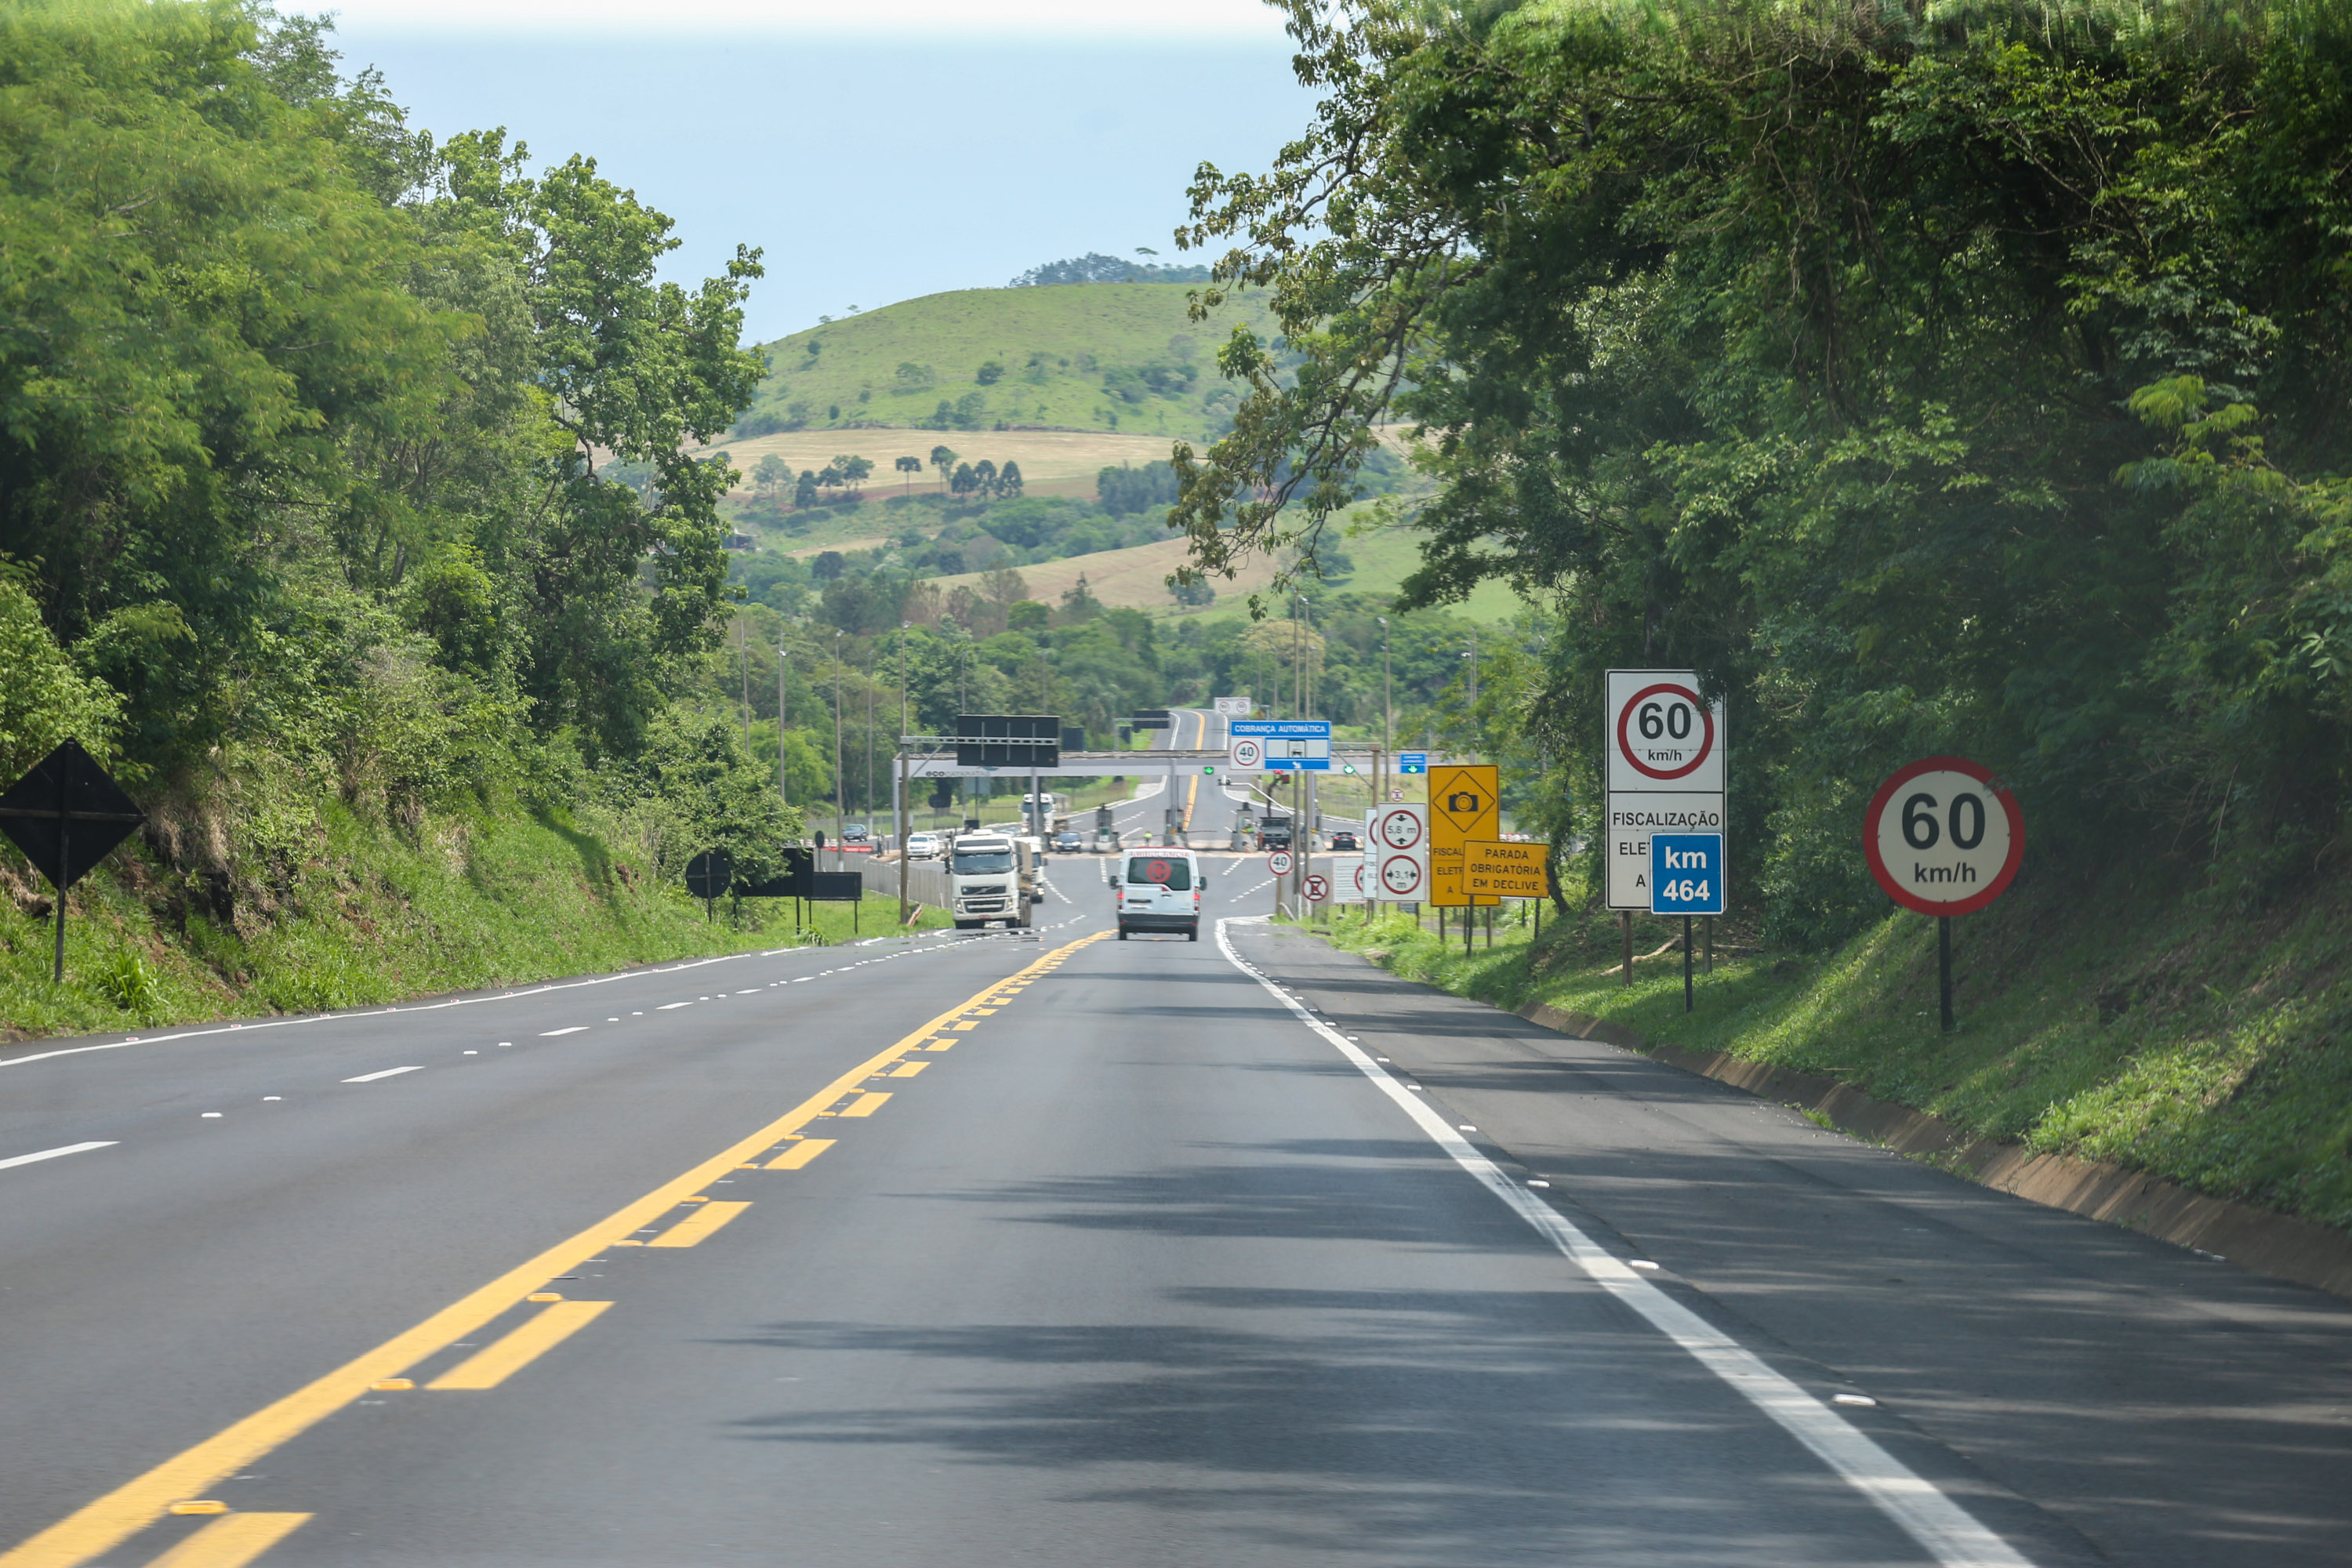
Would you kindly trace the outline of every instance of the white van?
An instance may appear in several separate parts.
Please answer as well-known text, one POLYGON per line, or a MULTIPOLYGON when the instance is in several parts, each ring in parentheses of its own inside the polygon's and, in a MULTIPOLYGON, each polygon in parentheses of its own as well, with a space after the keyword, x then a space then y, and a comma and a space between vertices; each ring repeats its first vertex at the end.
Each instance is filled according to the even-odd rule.
POLYGON ((1131 931, 1183 933, 1190 941, 1198 941, 1202 868, 1194 853, 1183 848, 1134 848, 1107 868, 1106 879, 1114 889, 1118 940, 1128 940, 1131 931))

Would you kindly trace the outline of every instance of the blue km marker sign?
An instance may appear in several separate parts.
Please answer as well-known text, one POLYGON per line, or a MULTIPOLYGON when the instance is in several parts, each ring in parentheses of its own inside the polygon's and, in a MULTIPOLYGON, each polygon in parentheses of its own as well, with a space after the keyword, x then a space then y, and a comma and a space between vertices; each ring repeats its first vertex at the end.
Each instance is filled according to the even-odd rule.
POLYGON ((1426 752, 1402 752, 1398 754, 1398 772, 1402 774, 1425 774, 1428 767, 1426 752))
POLYGON ((1720 834, 1654 834, 1650 835, 1651 860, 1651 910, 1655 915, 1719 915, 1726 911, 1723 839, 1720 834))

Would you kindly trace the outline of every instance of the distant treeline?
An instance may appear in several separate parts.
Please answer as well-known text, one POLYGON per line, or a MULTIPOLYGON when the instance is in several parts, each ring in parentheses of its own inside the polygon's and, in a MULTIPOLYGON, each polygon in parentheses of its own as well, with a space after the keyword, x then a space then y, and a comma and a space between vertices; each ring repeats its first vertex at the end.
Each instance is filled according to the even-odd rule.
POLYGON ((1135 262, 1097 253, 1089 253, 1082 257, 1039 265, 1009 280, 1008 288, 1092 283, 1164 282, 1205 283, 1210 279, 1210 268, 1204 266, 1165 266, 1135 262))

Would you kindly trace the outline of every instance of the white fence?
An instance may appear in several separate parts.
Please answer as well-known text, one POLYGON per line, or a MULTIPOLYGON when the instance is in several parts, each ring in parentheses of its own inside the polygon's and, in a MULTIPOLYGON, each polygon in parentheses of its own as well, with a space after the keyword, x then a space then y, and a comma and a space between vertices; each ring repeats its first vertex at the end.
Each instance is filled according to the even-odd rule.
MULTIPOLYGON (((945 861, 919 859, 902 864, 907 894, 911 901, 939 909, 948 909, 950 900, 950 882, 945 861)), ((899 895, 902 863, 895 859, 876 856, 861 858, 856 866, 866 890, 894 898, 899 895)))

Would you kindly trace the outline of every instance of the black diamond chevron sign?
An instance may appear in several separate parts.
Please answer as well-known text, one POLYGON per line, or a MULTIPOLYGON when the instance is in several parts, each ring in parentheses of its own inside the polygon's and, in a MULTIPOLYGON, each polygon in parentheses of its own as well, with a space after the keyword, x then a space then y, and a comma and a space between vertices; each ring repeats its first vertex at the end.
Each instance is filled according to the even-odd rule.
POLYGON ((0 827, 58 890, 56 978, 62 980, 66 892, 144 820, 144 815, 79 742, 69 739, 60 744, 0 797, 0 827))

